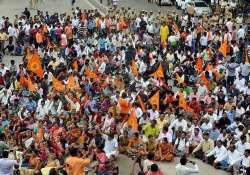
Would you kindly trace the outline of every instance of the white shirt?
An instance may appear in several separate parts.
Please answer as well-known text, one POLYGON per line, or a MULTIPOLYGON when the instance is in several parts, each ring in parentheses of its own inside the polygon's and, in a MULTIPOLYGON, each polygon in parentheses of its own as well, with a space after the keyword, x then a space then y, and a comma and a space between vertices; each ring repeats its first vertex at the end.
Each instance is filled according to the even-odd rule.
POLYGON ((198 173, 199 171, 199 169, 197 165, 195 164, 193 168, 185 166, 186 165, 177 164, 176 169, 176 175, 189 175, 193 173, 198 173))
POLYGON ((245 86, 245 84, 246 80, 244 78, 240 79, 237 78, 234 82, 236 89, 240 90, 241 89, 245 86))
POLYGON ((143 114, 143 112, 141 108, 139 107, 137 107, 135 111, 136 113, 137 118, 141 118, 141 117, 143 114))
POLYGON ((157 140, 160 141, 161 141, 165 138, 167 138, 167 139, 169 143, 172 143, 172 139, 173 141, 172 136, 173 135, 172 130, 169 130, 169 131, 165 133, 161 132, 158 137, 157 140))
POLYGON ((187 121, 184 119, 183 118, 180 122, 178 119, 175 119, 171 125, 169 127, 170 129, 175 128, 175 130, 176 130, 181 127, 182 127, 182 130, 185 131, 187 130, 187 121))
POLYGON ((159 112, 157 111, 150 110, 149 112, 150 120, 153 120, 158 118, 159 116, 159 112))
POLYGON ((0 175, 13 175, 13 173, 14 165, 18 165, 17 161, 15 160, 11 160, 4 158, 2 159, 0 159, 0 175))
POLYGON ((236 150, 233 152, 232 152, 229 150, 228 149, 226 156, 225 154, 225 159, 227 159, 228 164, 231 166, 240 161, 241 159, 241 154, 236 150))
POLYGON ((246 142, 243 144, 242 143, 240 140, 235 144, 237 150, 242 154, 240 155, 243 155, 246 149, 250 149, 250 143, 246 142))
POLYGON ((104 150, 106 154, 109 154, 113 152, 117 152, 118 146, 118 142, 116 138, 114 138, 111 140, 109 140, 108 136, 105 136, 105 143, 104 150))
POLYGON ((182 139, 178 138, 177 140, 176 138, 175 145, 175 146, 179 145, 178 146, 176 149, 180 151, 184 151, 185 149, 185 147, 189 147, 189 142, 185 140, 187 139, 182 139))
POLYGON ((227 149, 223 146, 220 147, 220 148, 217 146, 207 154, 207 157, 209 157, 213 155, 214 155, 216 159, 215 158, 215 162, 219 162, 223 160, 224 156, 227 152, 227 149))
POLYGON ((245 30, 242 28, 240 28, 237 33, 237 38, 240 39, 240 38, 244 39, 245 37, 245 30))

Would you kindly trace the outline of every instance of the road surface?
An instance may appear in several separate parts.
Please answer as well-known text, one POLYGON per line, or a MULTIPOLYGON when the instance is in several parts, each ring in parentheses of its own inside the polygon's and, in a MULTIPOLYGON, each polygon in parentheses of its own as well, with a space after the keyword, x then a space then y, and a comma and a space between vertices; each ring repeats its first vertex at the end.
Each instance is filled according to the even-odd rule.
MULTIPOLYGON (((24 9, 24 8, 29 6, 28 0, 0 0, 0 16, 8 16, 12 20, 15 14, 20 14, 24 9)), ((148 4, 146 0, 122 0, 119 2, 119 6, 128 7, 132 7, 136 9, 151 11, 163 11, 161 12, 171 11, 175 10, 175 7, 159 7, 154 4, 148 4)), ((71 0, 44 0, 44 3, 38 4, 38 8, 44 11, 64 13, 65 12, 70 12, 71 8, 70 4, 71 0)), ((106 5, 106 0, 102 0, 104 5, 100 5, 98 0, 76 0, 76 5, 83 9, 99 9, 103 13, 105 13, 109 7, 103 6, 106 5)), ((132 167, 133 161, 125 156, 121 155, 118 159, 118 163, 120 171, 120 175, 128 175, 132 167)), ((200 172, 196 175, 226 175, 226 173, 222 171, 216 170, 212 167, 205 164, 200 161, 197 161, 198 166, 200 167, 200 172)), ((175 166, 178 162, 178 158, 172 163, 158 163, 166 175, 175 175, 175 166)), ((18 64, 21 61, 22 57, 14 57, 6 56, 3 61, 7 66, 13 58, 18 64)), ((34 13, 37 11, 33 10, 30 12, 34 13)))

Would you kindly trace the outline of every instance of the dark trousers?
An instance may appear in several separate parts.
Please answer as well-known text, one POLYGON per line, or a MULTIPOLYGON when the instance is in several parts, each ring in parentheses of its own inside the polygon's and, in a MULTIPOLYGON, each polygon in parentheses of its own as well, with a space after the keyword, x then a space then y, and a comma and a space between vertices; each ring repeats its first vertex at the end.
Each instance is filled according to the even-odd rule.
POLYGON ((208 164, 213 165, 215 158, 216 160, 215 156, 211 155, 213 156, 208 157, 208 158, 207 161, 208 159, 208 164))
POLYGON ((228 76, 227 79, 227 85, 228 87, 232 85, 233 83, 234 85, 235 76, 228 76))
POLYGON ((201 160, 204 160, 204 152, 201 150, 198 151, 194 153, 195 158, 197 158, 201 160))

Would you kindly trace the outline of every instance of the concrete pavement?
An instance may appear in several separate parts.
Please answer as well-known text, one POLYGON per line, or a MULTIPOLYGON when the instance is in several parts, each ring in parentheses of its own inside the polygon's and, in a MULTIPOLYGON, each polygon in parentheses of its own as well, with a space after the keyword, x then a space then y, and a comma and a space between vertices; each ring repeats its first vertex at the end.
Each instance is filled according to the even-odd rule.
MULTIPOLYGON (((20 14, 24 9, 24 8, 29 6, 28 0, 0 0, 0 16, 8 16, 12 19, 15 14, 20 14)), ((44 0, 44 3, 39 3, 37 8, 44 11, 64 13, 65 12, 70 12, 71 8, 70 1, 72 0, 44 0)), ((175 7, 159 7, 154 4, 148 4, 146 0, 120 0, 119 5, 125 7, 130 7, 136 9, 152 11, 170 11, 175 10, 175 7)), ((76 0, 76 5, 83 9, 94 9, 99 8, 97 9, 101 10, 104 14, 109 7, 104 6, 99 4, 98 0, 76 0)), ((125 156, 121 155, 118 159, 118 163, 120 171, 120 175, 128 175, 132 167, 133 161, 125 156)), ((200 168, 200 172, 196 175, 226 175, 226 173, 222 171, 216 170, 212 167, 205 164, 200 161, 196 161, 200 168)), ((175 175, 175 166, 178 162, 178 158, 172 163, 159 163, 160 167, 164 171, 165 175, 175 175)), ((13 59, 18 63, 20 63, 22 59, 21 57, 6 56, 3 61, 5 64, 9 65, 11 59, 13 59)), ((34 13, 37 11, 33 10, 30 12, 34 13)), ((107 0, 103 0, 105 5, 107 0)))

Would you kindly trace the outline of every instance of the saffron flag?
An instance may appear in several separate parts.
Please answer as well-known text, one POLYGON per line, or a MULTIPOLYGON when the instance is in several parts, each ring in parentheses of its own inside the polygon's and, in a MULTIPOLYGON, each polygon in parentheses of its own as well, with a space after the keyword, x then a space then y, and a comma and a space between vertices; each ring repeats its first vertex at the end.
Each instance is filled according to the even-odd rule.
POLYGON ((185 98, 183 93, 180 93, 179 96, 179 107, 183 107, 181 108, 186 109, 187 107, 186 99, 185 98))
POLYGON ((228 49, 228 45, 227 41, 223 41, 218 51, 222 53, 225 58, 227 55, 228 49))
POLYGON ((126 99, 120 98, 119 100, 119 104, 121 112, 121 113, 126 114, 128 113, 130 109, 130 105, 128 101, 126 99))
POLYGON ((201 76, 201 81, 205 84, 208 89, 210 84, 210 83, 208 79, 206 77, 204 72, 201 76))
POLYGON ((133 60, 132 59, 131 68, 132 72, 134 76, 138 76, 138 70, 136 62, 133 60))
POLYGON ((137 96, 138 100, 138 101, 140 105, 143 112, 146 112, 145 104, 144 103, 139 95, 137 96))
POLYGON ((150 74, 156 78, 164 78, 164 75, 162 65, 160 64, 157 70, 152 74, 150 74))
POLYGON ((28 90, 32 92, 36 92, 37 90, 35 86, 32 82, 29 76, 28 77, 27 83, 28 85, 28 90))
POLYGON ((185 98, 183 93, 182 93, 180 94, 179 95, 179 107, 182 107, 185 111, 189 112, 193 112, 193 110, 188 106, 185 98))
POLYGON ((200 74, 203 70, 202 65, 203 67, 203 62, 201 57, 199 57, 196 61, 196 68, 198 73, 200 74))
POLYGON ((178 73, 176 73, 176 79, 178 83, 179 84, 185 83, 184 82, 185 78, 183 74, 181 77, 180 77, 178 73))
POLYGON ((21 86, 26 87, 27 85, 27 81, 24 75, 24 73, 22 70, 20 73, 20 80, 19 81, 21 86))
POLYGON ((43 71, 42 66, 40 61, 40 57, 36 51, 28 61, 28 70, 32 71, 34 73, 41 79, 43 76, 43 71))
POLYGON ((160 94, 159 90, 149 99, 149 103, 152 105, 156 105, 157 107, 158 112, 160 107, 159 105, 160 95, 160 94))
POLYGON ((92 71, 88 68, 86 68, 85 75, 86 77, 95 79, 96 78, 98 77, 94 71, 92 71))
POLYGON ((138 123, 136 113, 134 109, 131 111, 131 112, 127 122, 128 126, 130 126, 132 130, 137 131, 138 131, 138 123))
POLYGON ((74 71, 78 71, 78 63, 76 59, 75 59, 72 66, 73 66, 74 71))
POLYGON ((72 90, 76 90, 80 89, 80 87, 78 83, 77 84, 73 75, 70 75, 68 79, 67 88, 72 90))
POLYGON ((60 81, 54 77, 52 79, 53 88, 59 92, 61 92, 65 91, 65 85, 60 81))

